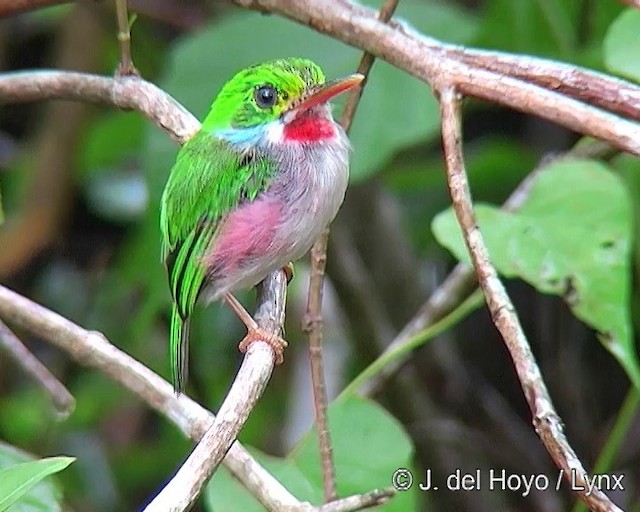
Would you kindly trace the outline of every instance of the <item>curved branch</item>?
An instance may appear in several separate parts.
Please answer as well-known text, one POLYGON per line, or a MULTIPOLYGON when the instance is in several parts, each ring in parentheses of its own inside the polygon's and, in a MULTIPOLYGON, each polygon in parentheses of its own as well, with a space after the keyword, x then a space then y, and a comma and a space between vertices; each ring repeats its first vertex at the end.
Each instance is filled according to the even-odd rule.
POLYGON ((140 112, 169 134, 173 140, 182 144, 192 136, 200 127, 199 121, 172 97, 150 82, 135 76, 109 77, 90 74, 62 71, 45 70, 43 71, 25 71, 0 75, 0 104, 29 102, 51 99, 65 99, 97 103, 140 112))
MULTIPOLYGON (((191 490, 187 500, 181 499, 171 510, 183 510, 189 507, 222 459, 229 470, 268 510, 314 511, 319 509, 296 499, 269 473, 256 462, 235 438, 270 377, 273 366, 272 349, 264 343, 252 344, 230 394, 225 401, 218 419, 211 413, 183 395, 176 396, 170 385, 146 367, 109 343, 101 333, 87 331, 51 311, 38 305, 0 285, 0 317, 11 321, 55 344, 81 363, 95 367, 132 391, 178 426, 187 436, 201 441, 184 467, 179 472, 175 485, 181 485, 179 495, 185 496, 183 483, 191 490)), ((183 143, 199 129, 200 123, 182 106, 156 86, 138 77, 127 76, 113 78, 80 73, 52 71, 34 71, 0 75, 0 103, 36 101, 46 99, 67 99, 99 103, 139 111, 169 133, 174 140, 183 143)), ((260 286, 256 322, 269 331, 280 332, 283 326, 286 284, 281 271, 268 275, 260 286)), ((335 502, 331 510, 352 511, 376 505, 391 497, 392 491, 375 491, 335 502)), ((154 510, 165 510, 170 502, 154 500, 161 507, 154 510)))
POLYGON ((560 62, 523 55, 515 55, 499 52, 464 48, 459 46, 440 45, 432 49, 442 53, 443 57, 448 57, 472 67, 478 67, 486 70, 532 83, 552 91, 556 91, 578 100, 583 101, 601 108, 640 121, 640 88, 632 83, 596 72, 584 69, 560 62))
MULTIPOLYGON (((606 141, 623 150, 640 156, 640 125, 538 85, 465 63, 452 58, 443 58, 442 52, 447 46, 432 38, 427 37, 396 21, 386 24, 378 20, 374 10, 344 1, 338 2, 317 2, 313 0, 302 0, 295 2, 284 0, 233 0, 236 4, 256 10, 277 13, 329 35, 348 44, 365 50, 435 87, 455 85, 458 90, 466 95, 489 101, 549 120, 575 131, 606 141)), ((616 103, 630 100, 621 94, 616 101, 604 103, 608 110, 616 111, 616 103)), ((598 75, 598 79, 604 82, 617 84, 621 81, 598 75)), ((628 84, 627 90, 640 91, 638 87, 628 84)), ((596 80, 595 72, 589 79, 596 80)), ((612 86, 610 90, 615 91, 616 87, 612 86)))
MULTIPOLYGON (((144 365, 113 345, 100 332, 88 331, 59 315, 0 285, 0 317, 48 341, 67 353, 80 364, 93 367, 132 392, 178 427, 185 435, 196 441, 202 439, 206 432, 215 426, 216 416, 185 395, 176 395, 171 385, 144 365)), ((325 511, 323 507, 317 508, 296 499, 285 487, 257 462, 239 442, 235 441, 224 458, 223 463, 227 468, 268 511, 288 510, 292 512, 304 512, 325 511)), ((256 320, 269 330, 279 321, 283 312, 285 289, 284 281, 277 272, 265 278, 256 320)), ((337 508, 326 509, 346 512, 358 510, 373 506, 387 500, 393 493, 389 491, 372 491, 361 495, 352 496, 330 504, 337 508)), ((263 343, 257 343, 253 351, 262 351, 263 343)))

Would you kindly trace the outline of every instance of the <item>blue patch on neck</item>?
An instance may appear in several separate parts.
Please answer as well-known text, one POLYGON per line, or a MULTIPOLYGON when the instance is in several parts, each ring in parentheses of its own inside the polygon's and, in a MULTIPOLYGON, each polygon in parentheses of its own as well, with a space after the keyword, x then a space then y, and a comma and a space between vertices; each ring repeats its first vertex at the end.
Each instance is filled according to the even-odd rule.
POLYGON ((213 131, 212 134, 231 143, 231 144, 243 146, 250 145, 260 145, 265 135, 265 127, 261 125, 244 128, 231 128, 213 131))

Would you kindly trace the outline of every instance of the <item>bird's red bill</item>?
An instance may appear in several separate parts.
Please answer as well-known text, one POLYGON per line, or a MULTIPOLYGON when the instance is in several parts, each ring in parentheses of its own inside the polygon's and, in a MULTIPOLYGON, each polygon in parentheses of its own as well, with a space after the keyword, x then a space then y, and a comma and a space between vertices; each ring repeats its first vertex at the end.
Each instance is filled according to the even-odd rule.
POLYGON ((364 78, 363 74, 356 73, 344 78, 331 81, 321 85, 311 92, 311 94, 294 107, 297 110, 307 110, 329 101, 336 96, 345 92, 360 84, 364 78))

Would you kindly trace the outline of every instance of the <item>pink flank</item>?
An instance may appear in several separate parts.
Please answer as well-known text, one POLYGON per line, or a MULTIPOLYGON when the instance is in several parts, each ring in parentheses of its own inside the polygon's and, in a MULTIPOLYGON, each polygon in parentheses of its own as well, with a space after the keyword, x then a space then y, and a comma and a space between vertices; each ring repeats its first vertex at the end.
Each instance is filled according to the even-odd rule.
POLYGON ((304 113, 285 125, 283 134, 285 140, 303 142, 315 142, 333 138, 336 133, 332 122, 325 118, 309 113, 304 113))
POLYGON ((228 215, 215 242, 214 251, 205 257, 206 266, 213 271, 213 276, 229 276, 244 265, 268 253, 281 220, 282 204, 273 198, 262 195, 253 202, 248 202, 228 215))

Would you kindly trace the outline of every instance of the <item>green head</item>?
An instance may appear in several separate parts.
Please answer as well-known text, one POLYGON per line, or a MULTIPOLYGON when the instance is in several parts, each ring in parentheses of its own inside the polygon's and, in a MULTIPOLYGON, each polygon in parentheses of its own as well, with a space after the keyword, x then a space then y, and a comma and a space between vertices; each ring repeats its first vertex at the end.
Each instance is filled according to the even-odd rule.
POLYGON ((255 129, 282 118, 289 112, 307 110, 321 103, 325 103, 338 94, 360 83, 363 77, 357 74, 338 81, 326 82, 324 73, 317 64, 307 59, 299 58, 287 58, 254 65, 239 72, 225 84, 213 103, 210 111, 203 123, 202 128, 207 131, 220 132, 234 132, 255 129))

